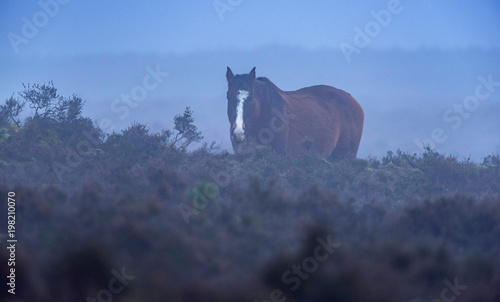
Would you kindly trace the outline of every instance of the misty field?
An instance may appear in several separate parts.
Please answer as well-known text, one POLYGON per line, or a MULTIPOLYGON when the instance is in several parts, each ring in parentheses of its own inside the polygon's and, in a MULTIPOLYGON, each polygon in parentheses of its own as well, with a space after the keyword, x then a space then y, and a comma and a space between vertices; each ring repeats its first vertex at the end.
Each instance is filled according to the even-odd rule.
MULTIPOLYGON (((0 296, 5 301, 397 301, 500 301, 500 155, 493 154, 478 162, 452 155, 441 154, 428 148, 420 154, 409 154, 394 149, 381 158, 365 158, 328 162, 311 154, 296 158, 283 158, 264 147, 257 147, 244 156, 230 154, 213 144, 195 145, 203 140, 189 109, 175 117, 175 129, 151 134, 147 126, 135 123, 120 133, 105 135, 89 118, 80 116, 84 102, 76 96, 62 98, 51 84, 29 86, 16 98, 9 99, 0 108, 0 195, 5 202, 10 191, 16 195, 16 300, 8 292, 5 284, 0 296), (32 109, 26 118, 20 113, 28 106, 32 109)), ((8 274, 7 219, 0 219, 0 255, 5 281, 8 274)))

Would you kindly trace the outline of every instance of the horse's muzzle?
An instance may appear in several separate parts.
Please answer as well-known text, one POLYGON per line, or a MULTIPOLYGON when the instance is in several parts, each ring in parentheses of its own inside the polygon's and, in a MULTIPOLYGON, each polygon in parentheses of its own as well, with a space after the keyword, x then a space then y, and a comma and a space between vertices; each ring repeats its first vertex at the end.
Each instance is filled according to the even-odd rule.
POLYGON ((241 143, 245 141, 245 134, 243 133, 234 133, 234 131, 231 135, 231 138, 233 142, 237 143, 241 143))

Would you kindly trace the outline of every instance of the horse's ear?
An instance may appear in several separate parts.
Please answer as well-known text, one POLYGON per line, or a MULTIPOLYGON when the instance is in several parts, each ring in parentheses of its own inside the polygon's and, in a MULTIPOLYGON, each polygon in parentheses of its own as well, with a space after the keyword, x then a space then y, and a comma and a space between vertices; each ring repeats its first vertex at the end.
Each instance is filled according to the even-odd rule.
POLYGON ((255 80, 255 70, 256 68, 254 67, 249 74, 249 76, 251 80, 251 81, 255 80))
POLYGON ((228 66, 227 69, 226 76, 228 83, 234 76, 234 75, 230 68, 228 66))

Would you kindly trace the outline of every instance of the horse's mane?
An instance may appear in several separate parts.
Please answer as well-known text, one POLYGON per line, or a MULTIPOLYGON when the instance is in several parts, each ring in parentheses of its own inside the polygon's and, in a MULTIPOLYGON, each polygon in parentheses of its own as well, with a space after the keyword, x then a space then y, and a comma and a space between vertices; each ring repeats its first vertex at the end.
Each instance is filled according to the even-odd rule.
POLYGON ((258 77, 256 80, 263 82, 266 84, 278 89, 279 89, 274 83, 267 78, 265 77, 258 77))
POLYGON ((278 88, 275 84, 265 77, 259 77, 255 79, 258 81, 260 85, 263 90, 260 91, 266 95, 267 96, 261 100, 263 100, 274 104, 274 106, 281 104, 281 99, 280 92, 282 92, 282 90, 278 88))

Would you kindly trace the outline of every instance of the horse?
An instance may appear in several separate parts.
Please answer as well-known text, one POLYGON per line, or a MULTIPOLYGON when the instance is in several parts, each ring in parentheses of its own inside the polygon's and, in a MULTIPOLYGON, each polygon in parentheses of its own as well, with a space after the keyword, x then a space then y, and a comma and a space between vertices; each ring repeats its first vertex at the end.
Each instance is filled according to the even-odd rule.
POLYGON ((313 153, 327 160, 333 160, 356 157, 362 135, 364 119, 364 113, 362 108, 356 100, 347 92, 327 85, 320 85, 303 88, 295 91, 283 91, 268 79, 264 77, 255 78, 255 67, 247 74, 234 75, 231 69, 227 67, 226 77, 228 84, 227 98, 228 102, 227 112, 230 125, 230 137, 235 154, 241 154, 245 152, 243 146, 250 144, 267 145, 280 154, 290 157, 313 153))

